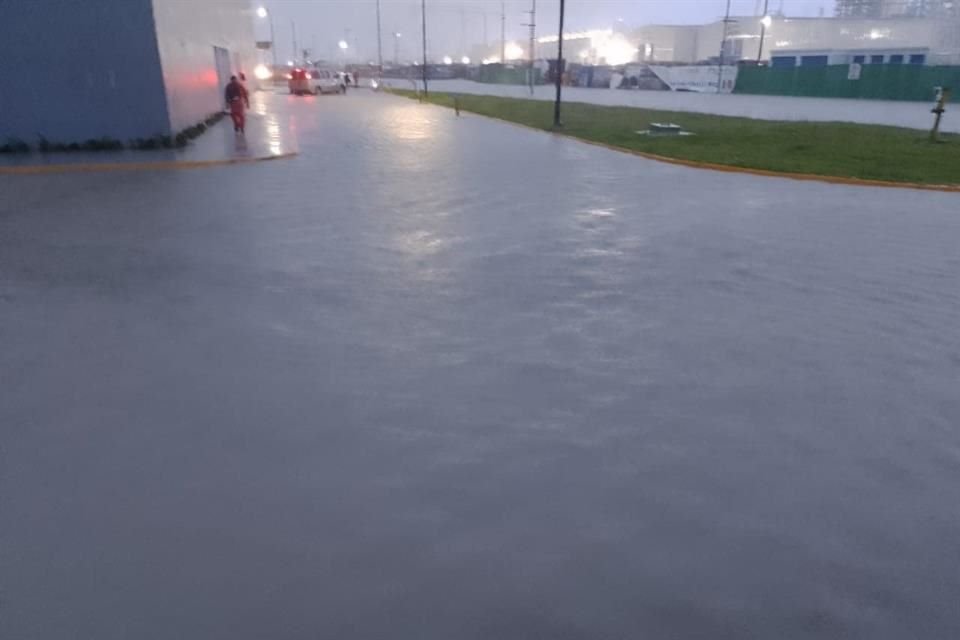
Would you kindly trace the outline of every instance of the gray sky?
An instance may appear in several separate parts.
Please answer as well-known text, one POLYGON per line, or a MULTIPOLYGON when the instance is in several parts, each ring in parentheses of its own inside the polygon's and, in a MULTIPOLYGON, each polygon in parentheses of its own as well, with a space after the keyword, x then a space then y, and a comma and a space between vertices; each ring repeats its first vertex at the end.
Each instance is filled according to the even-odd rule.
MULTIPOLYGON (((262 5, 273 12, 279 58, 285 60, 291 56, 292 44, 291 20, 295 20, 299 47, 311 49, 315 58, 333 58, 338 55, 337 42, 342 39, 349 41, 351 59, 376 59, 376 35, 375 0, 250 0, 254 6, 262 5)), ((608 28, 621 18, 629 26, 653 23, 699 23, 717 19, 724 14, 726 0, 567 0, 567 31, 597 28, 608 28)), ((498 43, 500 31, 500 0, 427 0, 428 32, 432 57, 437 58, 447 55, 457 58, 468 53, 471 45, 483 43, 485 20, 488 43, 498 43)), ((393 32, 400 31, 400 58, 406 62, 420 56, 420 0, 382 0, 383 55, 385 60, 392 60, 394 53, 393 32)), ((526 29, 520 25, 527 22, 531 0, 506 0, 507 39, 526 39, 526 29)), ((822 10, 829 16, 833 10, 834 0, 781 0, 785 13, 796 16, 814 16, 822 10)), ((539 33, 556 32, 558 0, 537 0, 539 33)), ((732 0, 734 15, 754 15, 758 0, 732 0)), ((257 19, 258 39, 269 40, 268 21, 257 19)), ((776 11, 781 4, 780 0, 769 0, 770 12, 776 11)))

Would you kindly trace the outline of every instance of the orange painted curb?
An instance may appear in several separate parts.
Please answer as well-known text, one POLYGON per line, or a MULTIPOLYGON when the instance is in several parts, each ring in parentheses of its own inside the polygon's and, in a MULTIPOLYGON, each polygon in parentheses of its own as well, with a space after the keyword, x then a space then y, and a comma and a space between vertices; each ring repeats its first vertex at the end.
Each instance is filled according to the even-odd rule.
MULTIPOLYGON (((728 173, 741 174, 843 185, 908 189, 954 193, 960 193, 960 185, 943 185, 889 181, 788 172, 742 167, 675 158, 612 145, 583 138, 560 131, 550 131, 529 125, 466 110, 461 107, 461 111, 466 113, 550 135, 562 136, 590 145, 651 160, 689 168, 718 171, 728 173)), ((427 102, 431 105, 447 109, 453 107, 427 102)))
POLYGON ((101 172, 196 169, 243 164, 249 164, 290 158, 298 155, 298 151, 283 154, 250 158, 237 158, 218 160, 146 162, 124 163, 88 163, 0 167, 0 175, 37 175, 76 172, 88 173, 101 172))

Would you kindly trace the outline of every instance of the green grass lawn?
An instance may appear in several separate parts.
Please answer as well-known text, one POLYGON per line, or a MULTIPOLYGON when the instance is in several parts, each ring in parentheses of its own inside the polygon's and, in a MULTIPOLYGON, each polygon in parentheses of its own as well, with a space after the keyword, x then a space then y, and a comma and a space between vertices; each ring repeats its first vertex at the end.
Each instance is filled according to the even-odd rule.
MULTIPOLYGON (((562 133, 586 140, 679 159, 774 171, 889 181, 960 185, 960 135, 943 134, 941 144, 929 143, 927 132, 902 128, 834 122, 804 122, 768 121, 690 113, 572 103, 564 103, 562 133), (638 135, 650 122, 670 122, 678 124, 697 135, 651 137, 638 135)), ((461 110, 501 119, 549 131, 552 127, 553 104, 541 101, 474 95, 459 95, 461 110)), ((430 103, 453 107, 453 94, 430 93, 430 103)), ((416 97, 413 91, 395 90, 398 95, 416 97)), ((945 117, 960 117, 960 106, 953 115, 949 111, 945 117)))

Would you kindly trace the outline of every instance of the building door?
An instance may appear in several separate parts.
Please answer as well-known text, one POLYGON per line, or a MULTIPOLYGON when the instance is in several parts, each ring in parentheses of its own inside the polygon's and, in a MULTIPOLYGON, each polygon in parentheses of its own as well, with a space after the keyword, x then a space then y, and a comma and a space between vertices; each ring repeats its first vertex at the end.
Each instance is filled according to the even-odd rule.
POLYGON ((217 73, 219 85, 219 89, 222 91, 228 83, 232 74, 231 69, 231 65, 230 54, 228 50, 224 48, 213 46, 214 53, 215 65, 217 73))

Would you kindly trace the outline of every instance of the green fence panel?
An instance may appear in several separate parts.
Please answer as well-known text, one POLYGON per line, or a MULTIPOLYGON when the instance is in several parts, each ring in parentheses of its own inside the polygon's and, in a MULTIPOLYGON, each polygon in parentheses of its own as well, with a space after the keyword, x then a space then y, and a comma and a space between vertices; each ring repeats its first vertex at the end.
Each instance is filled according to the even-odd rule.
POLYGON ((849 65, 839 65, 784 68, 756 67, 743 67, 739 71, 734 93, 793 96, 854 98, 896 100, 932 101, 935 86, 946 86, 960 89, 960 67, 953 66, 887 65, 862 65, 860 79, 854 80, 848 79, 849 65))

